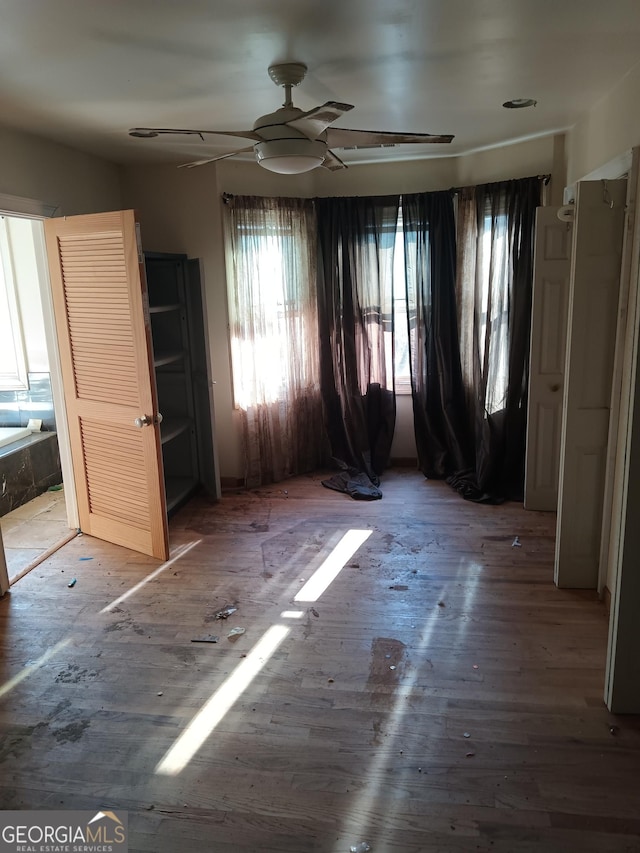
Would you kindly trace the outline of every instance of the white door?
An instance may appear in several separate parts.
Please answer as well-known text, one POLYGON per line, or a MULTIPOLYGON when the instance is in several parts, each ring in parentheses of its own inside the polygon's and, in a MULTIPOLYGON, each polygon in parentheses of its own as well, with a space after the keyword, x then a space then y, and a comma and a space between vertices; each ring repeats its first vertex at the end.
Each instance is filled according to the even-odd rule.
POLYGON ((537 209, 532 314, 524 505, 526 509, 555 511, 557 507, 563 393, 572 235, 572 223, 558 220, 558 207, 542 207, 537 209))
POLYGON ((578 183, 572 252, 572 267, 569 298, 567 352, 563 409, 556 545, 555 580, 559 587, 596 588, 598 579, 603 502, 606 469, 607 447, 625 212, 626 180, 578 183))

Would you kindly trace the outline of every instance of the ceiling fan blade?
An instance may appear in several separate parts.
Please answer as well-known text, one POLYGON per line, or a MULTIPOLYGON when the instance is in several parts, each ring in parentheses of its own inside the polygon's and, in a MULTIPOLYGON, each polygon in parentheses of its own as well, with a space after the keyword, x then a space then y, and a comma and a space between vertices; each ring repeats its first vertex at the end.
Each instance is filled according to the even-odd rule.
POLYGON ((329 101, 324 104, 315 108, 288 122, 286 124, 302 132, 310 138, 315 139, 319 137, 330 125, 342 115, 354 108, 353 105, 333 101, 329 101))
POLYGON ((360 147, 401 144, 432 143, 450 143, 454 137, 450 135, 438 135, 423 133, 402 133, 378 131, 356 130, 341 128, 328 128, 327 133, 327 145, 331 148, 356 148, 360 147))
POLYGON ((262 138, 252 130, 230 131, 207 130, 201 129, 187 129, 157 128, 137 127, 131 128, 128 132, 130 136, 142 138, 153 138, 162 135, 172 134, 177 135, 196 135, 202 138, 204 134, 208 134, 230 136, 241 138, 253 139, 260 142, 262 138))
POLYGON ((334 171, 342 169, 347 168, 346 164, 333 152, 327 149, 324 160, 321 166, 331 171, 334 171))
POLYGON ((191 168, 232 157, 238 154, 248 152, 253 150, 253 146, 248 147, 208 158, 192 162, 180 164, 177 168, 191 168))

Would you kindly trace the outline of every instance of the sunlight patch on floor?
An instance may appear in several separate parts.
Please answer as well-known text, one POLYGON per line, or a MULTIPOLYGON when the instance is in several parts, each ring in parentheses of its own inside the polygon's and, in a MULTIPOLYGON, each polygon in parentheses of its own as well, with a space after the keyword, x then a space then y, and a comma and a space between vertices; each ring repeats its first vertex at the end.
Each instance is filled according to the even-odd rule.
MULTIPOLYGON (((175 776, 184 769, 269 659, 290 632, 290 628, 283 625, 275 625, 268 629, 244 660, 213 694, 189 724, 183 733, 158 764, 155 772, 160 775, 175 776)), ((324 592, 364 541, 371 535, 372 530, 348 530, 295 597, 295 601, 315 602, 324 592)), ((281 613, 281 618, 301 619, 305 611, 286 610, 281 613)))
POLYGON ((0 698, 8 693, 16 686, 43 665, 71 642, 70 637, 60 642, 43 654, 40 658, 33 662, 28 664, 18 673, 6 682, 0 688, 0 698))
POLYGON ((295 602, 316 602, 341 571, 358 549, 371 535, 372 530, 358 530, 354 529, 346 532, 342 538, 328 556, 294 597, 295 602))
POLYGON ((227 713, 253 680, 289 633, 291 628, 281 625, 274 625, 268 630, 233 672, 211 696, 189 724, 183 733, 156 767, 156 774, 172 776, 177 775, 191 760, 227 713))
POLYGON ((177 547, 170 559, 155 570, 129 590, 99 611, 101 615, 112 610, 121 603, 157 577, 170 567, 179 559, 202 542, 202 540, 197 540, 177 547))

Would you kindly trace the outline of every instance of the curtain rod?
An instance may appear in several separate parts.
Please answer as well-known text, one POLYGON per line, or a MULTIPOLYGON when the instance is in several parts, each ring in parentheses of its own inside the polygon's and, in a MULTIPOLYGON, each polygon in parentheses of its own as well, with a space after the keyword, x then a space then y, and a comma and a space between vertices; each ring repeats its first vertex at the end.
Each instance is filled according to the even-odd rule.
POLYGON ((468 185, 456 187, 452 187, 448 190, 453 193, 459 192, 465 189, 474 188, 478 186, 492 186, 513 181, 520 181, 529 179, 533 177, 543 181, 544 185, 548 185, 552 177, 550 173, 542 174, 520 178, 504 179, 506 180, 490 182, 482 184, 468 185))
MULTIPOLYGON (((523 178, 514 178, 501 181, 489 182, 484 184, 468 185, 457 187, 451 187, 447 190, 424 190, 417 193, 401 193, 393 194, 398 196, 420 194, 426 192, 447 192, 456 193, 465 189, 474 188, 480 186, 486 186, 488 187, 512 181, 521 181, 529 179, 533 177, 543 181, 544 185, 547 186, 551 179, 551 173, 540 174, 523 178)), ((235 194, 226 192, 222 192, 221 196, 223 203, 227 204, 235 198, 235 194)), ((304 197, 305 200, 312 200, 316 197, 304 197)))

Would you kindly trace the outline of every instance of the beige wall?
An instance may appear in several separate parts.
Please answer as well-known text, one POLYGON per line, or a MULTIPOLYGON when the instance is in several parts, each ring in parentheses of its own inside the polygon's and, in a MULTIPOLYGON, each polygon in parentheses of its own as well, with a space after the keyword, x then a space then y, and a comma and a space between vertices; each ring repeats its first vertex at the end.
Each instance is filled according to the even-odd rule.
POLYGON ((549 135, 495 148, 490 148, 470 153, 457 158, 457 185, 464 186, 541 174, 551 173, 554 161, 554 136, 549 135))
MULTIPOLYGON (((272 174, 253 163, 226 161, 191 170, 168 167, 128 167, 123 170, 124 206, 136 208, 140 213, 144 247, 150 250, 186 253, 190 258, 201 258, 207 302, 209 331, 216 417, 216 435, 221 477, 240 478, 243 472, 238 421, 232 405, 231 376, 227 316, 226 286, 221 221, 221 193, 291 196, 372 195, 445 189, 463 183, 476 183, 550 172, 554 161, 554 140, 550 138, 471 154, 471 159, 457 158, 432 159, 375 165, 355 165, 344 171, 331 173, 321 169, 301 176, 283 176, 272 174)), ((396 457, 415 456, 410 398, 399 401, 397 430, 392 453, 396 457)))
POLYGON ((567 183, 571 184, 605 165, 640 143, 640 65, 636 67, 620 81, 615 88, 595 104, 578 121, 567 135, 568 177, 567 183))
POLYGON ((551 172, 554 165, 554 146, 558 137, 545 136, 497 148, 486 149, 462 156, 434 158, 385 163, 352 165, 347 170, 332 172, 321 168, 300 176, 276 176, 254 163, 226 160, 217 164, 219 191, 240 194, 287 196, 310 196, 378 195, 442 190, 457 186, 469 185, 551 172))
POLYGON ((208 166, 191 170, 155 166, 124 169, 125 184, 124 205, 138 210, 144 250, 180 253, 200 259, 207 310, 207 323, 211 356, 211 369, 216 426, 216 440, 221 476, 225 478, 241 478, 243 471, 237 413, 233 410, 223 241, 222 234, 220 192, 217 185, 216 167, 208 166))
POLYGON ((117 209, 122 206, 121 179, 120 167, 101 159, 20 131, 0 128, 0 193, 40 201, 58 208, 56 212, 68 215, 117 209))

